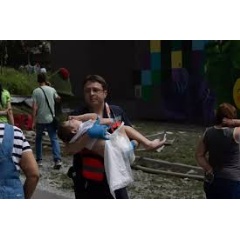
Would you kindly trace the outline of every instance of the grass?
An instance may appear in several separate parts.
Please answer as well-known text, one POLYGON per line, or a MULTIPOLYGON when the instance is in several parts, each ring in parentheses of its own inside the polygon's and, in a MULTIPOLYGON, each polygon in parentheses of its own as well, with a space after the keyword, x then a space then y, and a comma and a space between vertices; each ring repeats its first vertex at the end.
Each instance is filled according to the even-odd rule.
POLYGON ((18 71, 12 68, 10 68, 4 67, 2 70, 2 74, 0 74, 0 83, 2 84, 3 88, 6 88, 11 94, 16 95, 23 95, 28 96, 32 94, 33 89, 37 87, 38 85, 36 79, 36 74, 29 74, 18 71))
MULTIPOLYGON (((147 151, 136 152, 136 155, 151 158, 164 160, 172 162, 177 162, 192 165, 197 165, 194 157, 195 151, 198 141, 204 130, 204 127, 192 125, 161 122, 143 121, 135 121, 133 124, 138 131, 142 133, 146 136, 150 136, 154 134, 160 133, 167 132, 167 139, 175 139, 172 145, 165 147, 160 153, 156 152, 145 152, 147 151)), ((159 137, 158 135, 154 137, 148 137, 151 139, 159 137)), ((163 133, 159 136, 163 138, 163 133)))

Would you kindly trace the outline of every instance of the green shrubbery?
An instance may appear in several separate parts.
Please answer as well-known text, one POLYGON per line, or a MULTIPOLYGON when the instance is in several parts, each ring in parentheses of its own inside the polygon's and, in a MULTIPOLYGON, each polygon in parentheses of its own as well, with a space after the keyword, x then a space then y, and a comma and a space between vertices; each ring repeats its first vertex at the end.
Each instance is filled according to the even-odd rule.
POLYGON ((11 94, 12 95, 21 95, 28 96, 32 95, 32 90, 38 86, 36 79, 36 74, 26 74, 28 73, 18 71, 12 68, 8 68, 4 67, 2 70, 2 75, 0 72, 0 83, 2 84, 3 88, 7 89, 11 94))

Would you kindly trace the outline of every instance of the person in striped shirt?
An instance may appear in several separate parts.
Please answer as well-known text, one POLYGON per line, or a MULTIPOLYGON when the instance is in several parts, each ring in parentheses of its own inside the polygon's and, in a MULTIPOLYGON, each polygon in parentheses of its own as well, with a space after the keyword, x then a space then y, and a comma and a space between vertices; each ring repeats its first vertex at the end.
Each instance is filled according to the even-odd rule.
POLYGON ((0 199, 6 199, 31 198, 36 188, 39 178, 39 172, 38 167, 31 148, 23 133, 21 129, 15 126, 5 123, 0 123, 0 199), (24 182, 22 184, 20 177, 20 172, 22 171, 25 178, 24 182))

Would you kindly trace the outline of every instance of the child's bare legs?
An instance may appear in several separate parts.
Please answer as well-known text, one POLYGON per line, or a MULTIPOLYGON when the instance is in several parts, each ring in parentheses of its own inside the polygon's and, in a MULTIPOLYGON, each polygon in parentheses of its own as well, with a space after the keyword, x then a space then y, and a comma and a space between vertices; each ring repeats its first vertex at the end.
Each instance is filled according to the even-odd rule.
POLYGON ((139 143, 143 145, 146 150, 155 150, 165 144, 166 138, 165 138, 162 140, 159 139, 151 140, 148 139, 136 130, 133 128, 129 126, 124 126, 124 129, 127 135, 130 139, 134 139, 135 140, 139 143))

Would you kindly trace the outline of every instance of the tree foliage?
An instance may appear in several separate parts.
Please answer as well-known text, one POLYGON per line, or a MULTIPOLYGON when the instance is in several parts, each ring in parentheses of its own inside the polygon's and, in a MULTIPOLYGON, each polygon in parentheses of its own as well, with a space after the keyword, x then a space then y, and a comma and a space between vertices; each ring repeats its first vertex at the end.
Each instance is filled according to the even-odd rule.
POLYGON ((223 41, 210 41, 206 44, 205 48, 206 58, 206 76, 208 81, 211 88, 215 93, 218 104, 222 102, 228 102, 233 103, 233 97, 232 93, 235 82, 240 76, 240 41, 227 40, 223 41))
POLYGON ((46 40, 4 40, 0 41, 0 54, 2 62, 2 66, 8 66, 16 68, 23 64, 31 64, 31 56, 34 54, 49 53, 50 51, 50 41, 46 40))

